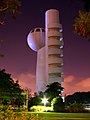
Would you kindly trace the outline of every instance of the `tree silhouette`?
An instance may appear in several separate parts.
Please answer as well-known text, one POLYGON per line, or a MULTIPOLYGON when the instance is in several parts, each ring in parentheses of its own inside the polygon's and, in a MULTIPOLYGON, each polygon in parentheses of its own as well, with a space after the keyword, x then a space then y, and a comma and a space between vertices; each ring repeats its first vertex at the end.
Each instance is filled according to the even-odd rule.
POLYGON ((19 7, 21 6, 21 2, 18 0, 0 0, 0 25, 3 25, 5 22, 5 16, 10 13, 11 13, 13 19, 15 19, 17 14, 21 13, 20 12, 19 7))
POLYGON ((75 18, 74 22, 75 22, 73 26, 74 26, 74 33, 75 33, 80 36, 84 38, 89 40, 90 42, 90 0, 79 0, 83 2, 83 5, 84 11, 79 10, 79 16, 75 18))
POLYGON ((75 102, 78 103, 90 103, 90 91, 88 92, 75 92, 74 94, 70 95, 69 94, 66 98, 66 104, 70 104, 71 102, 71 104, 75 102))
POLYGON ((50 85, 47 85, 47 88, 45 92, 47 94, 47 98, 48 96, 50 103, 52 99, 59 96, 61 94, 61 90, 62 92, 64 88, 60 86, 62 85, 61 84, 57 82, 53 82, 55 83, 51 83, 50 85))
POLYGON ((11 74, 5 72, 5 69, 1 70, 0 71, 0 96, 1 102, 5 100, 10 102, 14 97, 14 99, 18 99, 23 95, 21 94, 23 91, 20 87, 18 83, 18 79, 15 83, 14 81, 11 77, 11 74))

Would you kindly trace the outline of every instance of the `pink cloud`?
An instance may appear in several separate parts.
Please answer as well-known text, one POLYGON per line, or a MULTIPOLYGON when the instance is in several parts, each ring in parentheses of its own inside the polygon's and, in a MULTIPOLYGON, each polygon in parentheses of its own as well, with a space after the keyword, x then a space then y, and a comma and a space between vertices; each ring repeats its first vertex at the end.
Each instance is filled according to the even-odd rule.
MULTIPOLYGON (((76 78, 78 77, 71 75, 67 75, 69 76, 64 76, 64 83, 63 81, 62 85, 64 88, 64 94, 69 95, 74 93, 77 92, 90 91, 90 77, 86 78, 76 78)), ((30 73, 23 73, 21 74, 16 78, 20 81, 19 82, 20 86, 25 89, 26 88, 31 89, 31 93, 37 92, 36 91, 36 80, 35 75, 34 75, 30 73)))
POLYGON ((35 79, 36 81, 35 75, 34 75, 30 73, 23 73, 19 75, 18 75, 17 79, 19 80, 19 85, 20 83, 21 88, 25 89, 29 88, 27 89, 31 89, 31 93, 32 93, 36 92, 36 83, 35 79))
POLYGON ((72 75, 68 75, 70 76, 65 76, 65 78, 64 82, 66 83, 70 83, 76 78, 72 75))
POLYGON ((63 86, 65 90, 64 89, 64 94, 69 95, 69 94, 73 94, 73 93, 77 92, 90 91, 90 78, 86 78, 82 79, 83 78, 78 78, 72 75, 69 75, 64 77, 64 82, 62 83, 62 87, 63 86))
POLYGON ((82 86, 82 90, 90 91, 90 78, 85 78, 87 79, 82 79, 82 81, 78 82, 76 86, 80 89, 82 86))

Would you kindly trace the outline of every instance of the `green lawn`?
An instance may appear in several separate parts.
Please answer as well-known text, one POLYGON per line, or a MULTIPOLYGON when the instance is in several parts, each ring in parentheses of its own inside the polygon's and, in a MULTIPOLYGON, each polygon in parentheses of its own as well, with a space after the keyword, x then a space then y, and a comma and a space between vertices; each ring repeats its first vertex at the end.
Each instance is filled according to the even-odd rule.
POLYGON ((38 113, 34 112, 29 112, 29 114, 36 114, 34 115, 38 114, 39 120, 41 119, 42 120, 78 120, 76 119, 81 120, 90 120, 90 113, 61 113, 47 112, 36 112, 38 113))

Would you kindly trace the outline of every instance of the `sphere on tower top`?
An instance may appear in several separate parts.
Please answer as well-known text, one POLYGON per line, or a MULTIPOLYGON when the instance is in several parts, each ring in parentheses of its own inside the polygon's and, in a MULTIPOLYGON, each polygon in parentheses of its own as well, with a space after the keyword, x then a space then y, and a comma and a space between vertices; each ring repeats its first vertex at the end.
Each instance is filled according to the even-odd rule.
POLYGON ((29 46, 32 50, 37 51, 43 47, 45 46, 45 29, 43 28, 36 28, 32 30, 31 30, 29 34, 28 33, 27 41, 29 46))

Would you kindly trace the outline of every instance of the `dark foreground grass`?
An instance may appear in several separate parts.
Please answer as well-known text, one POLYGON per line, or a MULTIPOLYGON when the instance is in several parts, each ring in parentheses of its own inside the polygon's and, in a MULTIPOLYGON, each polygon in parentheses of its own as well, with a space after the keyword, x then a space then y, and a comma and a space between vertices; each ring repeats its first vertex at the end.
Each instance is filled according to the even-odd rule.
POLYGON ((43 120, 90 120, 90 113, 62 113, 48 112, 29 112, 29 114, 33 114, 37 115, 38 113, 38 117, 43 120))

